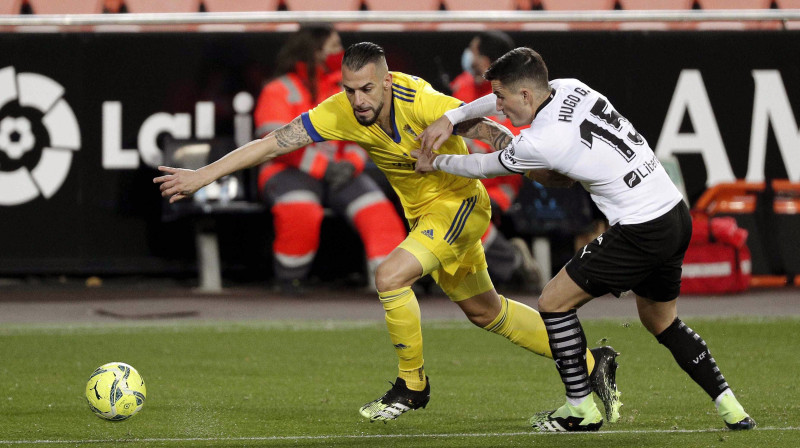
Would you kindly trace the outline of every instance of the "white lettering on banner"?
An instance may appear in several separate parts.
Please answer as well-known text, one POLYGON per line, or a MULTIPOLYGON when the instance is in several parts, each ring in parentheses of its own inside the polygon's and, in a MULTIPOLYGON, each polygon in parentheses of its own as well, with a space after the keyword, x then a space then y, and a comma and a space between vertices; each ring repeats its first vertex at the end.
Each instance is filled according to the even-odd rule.
POLYGON ((254 139, 252 112, 254 101, 252 95, 243 91, 235 95, 233 101, 233 106, 236 114, 234 118, 234 138, 236 147, 242 146, 254 139))
POLYGON ((114 102, 104 102, 102 106, 102 165, 104 169, 136 169, 139 165, 139 158, 136 149, 122 149, 122 106, 120 102, 112 101, 114 102))
POLYGON ((162 133, 167 133, 178 139, 185 139, 191 137, 191 118, 189 114, 181 113, 175 115, 163 112, 159 112, 148 117, 142 125, 139 131, 138 138, 138 148, 143 161, 151 167, 156 168, 163 163, 163 154, 157 144, 157 138, 162 133))
MULTIPOLYGON (((735 179, 700 72, 688 69, 681 72, 656 148, 656 153, 660 159, 681 153, 702 155, 707 175, 706 187, 722 182, 729 182, 735 179), (679 133, 684 114, 689 114, 695 133, 679 133)), ((750 144, 746 180, 754 182, 764 181, 765 175, 765 166, 768 132, 771 124, 789 180, 796 182, 800 180, 800 132, 780 72, 776 70, 753 70, 755 85, 750 144)))
POLYGON ((773 70, 753 70, 752 75, 755 82, 755 88, 751 132, 750 147, 746 180, 754 182, 764 181, 766 150, 769 125, 771 124, 790 181, 795 182, 800 181, 800 133, 779 71, 773 70))
MULTIPOLYGON (((160 134, 166 133, 177 139, 192 138, 191 115, 187 113, 170 114, 165 112, 158 112, 148 117, 140 127, 137 137, 138 154, 136 149, 122 149, 122 103, 115 101, 103 102, 102 113, 102 164, 105 169, 137 169, 139 165, 139 158, 144 161, 146 165, 156 168, 163 163, 163 154, 157 143, 157 139, 160 134)), ((213 102, 198 102, 195 106, 195 136, 200 139, 212 139, 215 135, 215 110, 213 102)))
POLYGON ((199 139, 210 139, 214 137, 215 133, 214 106, 214 102, 198 102, 195 107, 195 136, 199 139))
POLYGON ((711 186, 721 182, 729 182, 735 180, 710 102, 699 70, 687 70, 681 72, 656 148, 656 154, 659 158, 663 158, 682 153, 691 154, 698 153, 702 155, 707 174, 706 186, 711 186), (695 133, 680 133, 680 126, 685 113, 689 115, 695 133))

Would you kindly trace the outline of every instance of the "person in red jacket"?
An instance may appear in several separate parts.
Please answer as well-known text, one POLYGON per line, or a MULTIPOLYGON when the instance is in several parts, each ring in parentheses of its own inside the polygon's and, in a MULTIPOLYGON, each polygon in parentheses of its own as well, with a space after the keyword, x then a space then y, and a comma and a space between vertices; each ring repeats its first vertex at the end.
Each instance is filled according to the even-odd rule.
MULTIPOLYGON (((406 229, 394 207, 376 183, 367 175, 362 174, 367 157, 363 149, 354 143, 326 141, 309 145, 304 148, 277 158, 260 168, 258 186, 273 215, 275 239, 273 245, 275 277, 283 292, 298 293, 307 277, 320 243, 320 231, 325 205, 348 220, 358 232, 364 245, 368 268, 369 285, 374 285, 374 269, 406 236, 406 229)), ((275 78, 265 85, 259 97, 254 114, 257 137, 262 137, 279 128, 340 90, 343 49, 338 33, 330 25, 309 25, 291 35, 278 53, 275 78)))
MULTIPOLYGON (((527 286, 540 291, 545 279, 541 278, 539 266, 532 255, 528 244, 521 238, 508 239, 494 224, 490 224, 482 239, 491 277, 498 283, 516 282, 518 286, 527 286)), ((461 57, 463 72, 454 79, 451 84, 452 96, 468 103, 493 92, 491 84, 483 78, 483 74, 489 67, 492 62, 515 47, 513 40, 503 31, 487 31, 475 35, 461 57)), ((492 205, 493 221, 499 220, 500 216, 507 211, 514 202, 522 184, 522 176, 505 176, 481 180, 489 193, 492 205)), ((465 140, 471 153, 484 153, 494 151, 488 144, 475 140, 465 140)), ((488 117, 500 123, 517 135, 522 128, 514 127, 505 116, 488 117)))

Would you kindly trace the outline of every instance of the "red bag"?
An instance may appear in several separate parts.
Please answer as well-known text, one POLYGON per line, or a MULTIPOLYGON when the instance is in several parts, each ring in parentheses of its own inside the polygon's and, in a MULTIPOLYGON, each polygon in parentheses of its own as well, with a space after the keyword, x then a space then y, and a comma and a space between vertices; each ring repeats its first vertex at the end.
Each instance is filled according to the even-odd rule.
POLYGON ((681 294, 718 294, 744 291, 749 288, 751 273, 751 255, 746 243, 748 232, 738 227, 734 218, 730 217, 710 218, 702 213, 693 213, 693 228, 691 241, 684 258, 681 286, 681 294))

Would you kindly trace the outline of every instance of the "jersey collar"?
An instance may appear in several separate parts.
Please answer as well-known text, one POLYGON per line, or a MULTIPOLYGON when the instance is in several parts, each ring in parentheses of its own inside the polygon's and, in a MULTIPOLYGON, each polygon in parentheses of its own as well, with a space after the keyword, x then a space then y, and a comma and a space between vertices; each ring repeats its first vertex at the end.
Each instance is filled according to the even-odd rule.
MULTIPOLYGON (((391 138, 395 143, 401 143, 401 136, 399 132, 396 124, 395 113, 395 99, 393 96, 390 106, 390 119, 394 136, 390 136, 387 134, 387 136, 391 138)), ((382 132, 387 133, 380 126, 378 126, 382 132)))
POLYGON ((553 99, 556 93, 555 89, 551 88, 550 94, 546 100, 538 107, 534 115, 534 119, 535 119, 539 112, 550 103, 553 99))

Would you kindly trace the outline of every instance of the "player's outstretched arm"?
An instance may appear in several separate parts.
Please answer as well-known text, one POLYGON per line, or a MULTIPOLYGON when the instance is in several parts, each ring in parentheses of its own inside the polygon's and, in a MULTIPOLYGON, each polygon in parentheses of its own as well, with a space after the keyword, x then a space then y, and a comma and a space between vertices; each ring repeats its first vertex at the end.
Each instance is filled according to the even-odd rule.
MULTIPOLYGON (((452 134, 454 124, 457 124, 478 118, 487 117, 496 113, 496 109, 497 97, 494 93, 481 97, 465 105, 445 112, 443 116, 439 118, 428 126, 416 139, 420 142, 421 149, 437 151, 441 146, 452 134)), ((464 135, 461 127, 459 125, 459 134, 464 135)))
POLYGON ((255 140, 240 147, 216 161, 197 170, 191 170, 162 166, 158 169, 167 174, 153 179, 153 183, 160 184, 161 196, 169 199, 172 203, 192 195, 198 190, 219 178, 239 170, 258 165, 279 156, 303 147, 313 142, 302 124, 301 117, 297 117, 293 121, 261 139, 255 140))
POLYGON ((462 122, 459 126, 459 135, 475 140, 479 140, 489 145, 496 151, 502 150, 512 142, 513 138, 513 134, 504 126, 494 121, 484 118, 479 118, 462 122))

